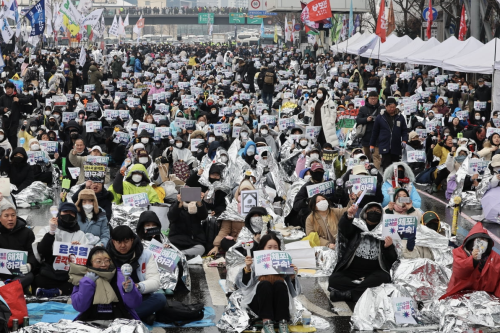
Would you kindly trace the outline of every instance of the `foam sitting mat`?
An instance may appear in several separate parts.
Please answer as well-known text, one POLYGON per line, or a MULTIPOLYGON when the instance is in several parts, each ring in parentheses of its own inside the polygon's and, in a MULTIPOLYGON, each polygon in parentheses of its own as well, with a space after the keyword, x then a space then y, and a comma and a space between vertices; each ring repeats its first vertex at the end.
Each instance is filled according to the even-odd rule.
POLYGON ((168 324, 156 322, 151 326, 146 325, 150 330, 154 327, 207 327, 214 326, 216 325, 215 320, 216 316, 215 315, 215 310, 211 307, 205 307, 204 310, 204 316, 202 320, 191 322, 181 326, 177 326, 173 324, 168 324))
POLYGON ((30 318, 30 325, 40 322, 53 323, 57 323, 61 319, 74 320, 77 316, 79 312, 75 310, 71 304, 62 303, 49 301, 50 302, 38 303, 31 303, 27 304, 28 314, 30 318))

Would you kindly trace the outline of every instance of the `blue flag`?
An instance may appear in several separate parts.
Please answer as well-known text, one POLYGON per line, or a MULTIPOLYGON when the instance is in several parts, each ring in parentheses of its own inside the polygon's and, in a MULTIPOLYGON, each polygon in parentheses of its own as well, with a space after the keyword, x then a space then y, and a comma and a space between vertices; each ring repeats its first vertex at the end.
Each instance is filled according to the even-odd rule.
POLYGON ((31 28, 32 28, 30 36, 34 36, 39 35, 44 33, 45 27, 45 0, 40 0, 25 16, 31 23, 31 28))
POLYGON ((350 7, 349 17, 348 28, 348 38, 350 38, 354 29, 353 11, 353 7, 352 0, 351 0, 350 7))
POLYGON ((264 24, 262 19, 260 30, 260 32, 261 38, 264 34, 264 24))

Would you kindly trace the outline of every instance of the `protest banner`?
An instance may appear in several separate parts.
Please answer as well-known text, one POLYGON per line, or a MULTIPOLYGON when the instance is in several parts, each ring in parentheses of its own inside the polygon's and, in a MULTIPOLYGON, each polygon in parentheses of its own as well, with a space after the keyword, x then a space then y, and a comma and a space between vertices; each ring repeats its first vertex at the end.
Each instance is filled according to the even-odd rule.
POLYGON ((415 315, 415 311, 413 303, 413 299, 409 297, 392 297, 392 302, 395 318, 396 324, 399 325, 405 324, 409 324, 418 325, 414 317, 415 315))
POLYGON ((137 194, 124 195, 123 194, 122 199, 124 206, 135 207, 146 207, 150 204, 149 199, 147 193, 135 193, 137 194))
POLYGON ((27 151, 28 160, 28 164, 33 165, 40 165, 47 164, 49 161, 49 157, 46 151, 27 151))
POLYGON ((73 244, 69 242, 63 242, 55 241, 53 244, 53 256, 56 257, 53 264, 53 268, 56 270, 63 270, 68 271, 70 262, 74 263, 78 265, 86 265, 88 256, 90 251, 93 247, 92 245, 73 244))
POLYGON ((203 139, 191 139, 191 150, 192 152, 196 152, 198 148, 196 147, 200 144, 204 143, 206 141, 203 139))
POLYGON ((161 139, 166 138, 171 135, 170 128, 168 127, 155 127, 154 131, 154 135, 153 137, 154 141, 159 142, 161 139))
POLYGON ((291 256, 287 253, 283 251, 264 250, 262 251, 254 251, 255 276, 270 275, 294 274, 294 270, 292 266, 291 267, 292 261, 291 256))
POLYGON ((308 198, 310 198, 317 194, 321 194, 326 195, 332 194, 335 188, 334 181, 330 181, 326 182, 312 185, 305 186, 308 194, 308 198))
POLYGON ((68 121, 73 120, 77 118, 78 114, 77 112, 63 112, 62 115, 62 122, 65 123, 70 122, 68 121))
POLYGON ((384 214, 382 224, 383 222, 382 237, 390 236, 394 240, 400 240, 408 237, 412 234, 416 234, 417 224, 418 222, 415 216, 402 215, 396 214, 384 214))
POLYGON ((319 134, 321 130, 321 126, 306 126, 305 137, 305 138, 309 139, 313 139, 317 137, 319 134))
POLYGON ((152 239, 149 245, 148 249, 152 252, 155 259, 158 265, 159 269, 173 273, 175 270, 179 261, 180 261, 180 257, 177 252, 173 249, 164 247, 163 244, 154 239, 152 239))
POLYGON ((224 134, 229 134, 230 130, 230 124, 224 123, 220 124, 214 124, 214 135, 217 136, 221 136, 224 134))
POLYGON ((352 183, 352 192, 357 194, 357 193, 361 191, 361 192, 367 190, 366 195, 374 195, 376 194, 377 184, 377 177, 375 176, 355 175, 351 175, 350 174, 349 179, 352 183))
POLYGON ((86 122, 86 132, 88 133, 101 130, 102 128, 102 123, 99 121, 90 121, 86 122))
POLYGON ((26 251, 13 250, 0 248, 0 274, 13 275, 23 275, 20 271, 21 265, 26 265, 27 261, 28 252, 26 251))
POLYGON ((41 147, 49 154, 53 154, 58 152, 58 142, 56 141, 45 141, 41 140, 39 141, 40 147, 41 147))
POLYGON ((258 206, 259 198, 258 190, 249 190, 245 191, 241 191, 241 214, 248 214, 251 209, 258 206))
POLYGON ((108 164, 110 158, 106 156, 86 156, 85 158, 84 165, 83 165, 85 181, 90 180, 97 183, 104 183, 108 164))
POLYGON ((140 135, 143 130, 145 130, 152 136, 154 136, 154 134, 156 126, 155 124, 152 124, 144 122, 140 122, 138 125, 137 130, 137 135, 140 135))
POLYGON ((426 161, 426 155, 425 151, 421 150, 414 150, 412 151, 407 151, 407 162, 410 163, 418 162, 421 163, 425 163, 426 161))
POLYGON ((114 137, 113 142, 116 143, 128 144, 130 141, 130 136, 129 134, 124 132, 119 131, 114 133, 114 137))

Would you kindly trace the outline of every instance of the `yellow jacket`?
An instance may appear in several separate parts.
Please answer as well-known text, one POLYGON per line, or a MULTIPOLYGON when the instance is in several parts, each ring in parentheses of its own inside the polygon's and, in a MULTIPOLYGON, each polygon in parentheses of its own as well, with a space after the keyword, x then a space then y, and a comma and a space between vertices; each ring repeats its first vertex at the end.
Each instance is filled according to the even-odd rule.
POLYGON ((26 131, 28 130, 20 130, 18 133, 18 138, 24 138, 25 140, 24 145, 23 143, 23 147, 27 152, 29 149, 29 141, 35 137, 31 135, 26 131))
MULTIPOLYGON (((448 154, 452 151, 445 147, 438 144, 437 143, 433 149, 433 155, 439 158, 440 158, 439 165, 445 164, 448 154)), ((434 173, 434 177, 436 177, 439 170, 437 168, 434 173)))

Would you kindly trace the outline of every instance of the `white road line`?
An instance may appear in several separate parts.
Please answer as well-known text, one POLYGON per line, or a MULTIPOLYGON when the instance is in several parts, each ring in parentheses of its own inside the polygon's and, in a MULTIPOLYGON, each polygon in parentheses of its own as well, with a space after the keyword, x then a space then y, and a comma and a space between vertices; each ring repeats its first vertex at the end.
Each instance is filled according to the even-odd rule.
POLYGON ((297 298, 307 310, 320 316, 326 318, 338 316, 336 314, 327 310, 323 309, 320 307, 316 305, 307 299, 305 295, 298 295, 297 298))
MULTIPOLYGON (((338 316, 352 316, 352 312, 348 305, 344 302, 340 302, 330 302, 332 305, 336 313, 335 315, 338 316)), ((328 299, 330 294, 328 290, 328 282, 326 281, 320 282, 322 281, 318 281, 319 284, 325 293, 328 299)))
POLYGON ((213 305, 220 305, 224 306, 228 304, 226 296, 223 291, 219 284, 220 276, 217 267, 207 267, 206 265, 202 265, 204 270, 209 291, 213 305))

